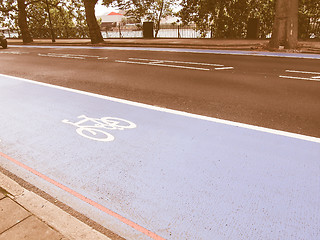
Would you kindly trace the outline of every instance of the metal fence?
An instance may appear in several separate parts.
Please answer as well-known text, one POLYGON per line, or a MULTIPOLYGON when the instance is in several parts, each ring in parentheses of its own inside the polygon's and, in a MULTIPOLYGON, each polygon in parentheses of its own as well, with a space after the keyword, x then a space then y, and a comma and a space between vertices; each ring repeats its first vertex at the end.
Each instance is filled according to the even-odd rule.
MULTIPOLYGON (((195 24, 187 25, 170 24, 161 25, 161 26, 157 36, 159 38, 212 38, 214 35, 214 30, 209 30, 202 34, 197 28, 195 24)), ((101 33, 104 39, 111 38, 143 38, 143 31, 141 26, 132 24, 126 24, 128 25, 123 25, 105 28, 101 28, 101 33)), ((60 39, 84 38, 87 39, 89 38, 89 32, 87 28, 65 28, 63 29, 54 29, 55 38, 60 39)), ((313 21, 303 27, 299 27, 299 39, 320 39, 320 20, 316 21, 313 21)), ((30 29, 31 34, 34 39, 40 38, 51 39, 51 32, 49 28, 43 28, 39 29, 30 29)), ((2 29, 2 30, 7 38, 20 38, 20 31, 17 29, 13 29, 7 30, 2 29)), ((155 35, 155 29, 154 31, 154 37, 155 35)))

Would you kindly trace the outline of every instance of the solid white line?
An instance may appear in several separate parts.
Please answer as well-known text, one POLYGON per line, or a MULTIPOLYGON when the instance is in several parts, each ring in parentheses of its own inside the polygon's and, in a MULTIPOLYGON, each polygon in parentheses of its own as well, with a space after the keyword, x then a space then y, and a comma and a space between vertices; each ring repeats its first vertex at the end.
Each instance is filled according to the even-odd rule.
POLYGON ((310 77, 313 79, 320 79, 320 76, 313 76, 315 77, 310 77))
POLYGON ((301 80, 316 81, 320 81, 320 79, 310 78, 297 77, 291 76, 280 76, 278 77, 292 79, 301 80))
POLYGON ((202 68, 191 67, 183 66, 171 65, 155 63, 149 63, 139 62, 129 61, 115 60, 115 62, 124 63, 133 64, 148 65, 159 66, 166 67, 177 68, 188 69, 195 70, 210 71, 210 69, 202 68))
POLYGON ((296 73, 300 73, 311 74, 320 75, 320 73, 318 72, 308 72, 304 71, 290 70, 286 70, 286 72, 296 73))
POLYGON ((167 60, 160 60, 150 59, 134 58, 128 58, 131 60, 149 61, 162 62, 174 63, 178 63, 194 65, 212 66, 222 67, 225 65, 217 64, 204 63, 192 62, 177 61, 167 60))
POLYGON ((204 120, 212 122, 219 123, 232 126, 244 128, 277 135, 289 137, 297 139, 304 140, 317 143, 320 143, 320 138, 293 133, 256 126, 237 122, 209 117, 180 111, 176 110, 169 109, 145 104, 131 101, 97 94, 83 91, 50 84, 22 78, 6 75, 1 73, 0 76, 14 79, 34 84, 49 87, 66 91, 85 95, 98 98, 129 105, 144 108, 173 114, 188 117, 204 120))
POLYGON ((221 67, 219 68, 215 68, 215 70, 222 70, 235 69, 232 67, 221 67))

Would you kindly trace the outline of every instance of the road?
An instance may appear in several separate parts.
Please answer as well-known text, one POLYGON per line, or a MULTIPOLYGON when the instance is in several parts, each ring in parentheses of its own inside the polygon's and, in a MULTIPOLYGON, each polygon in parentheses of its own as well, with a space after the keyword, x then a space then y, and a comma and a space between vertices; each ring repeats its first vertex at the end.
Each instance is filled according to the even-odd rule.
POLYGON ((304 59, 273 57, 226 55, 217 54, 141 51, 127 51, 96 49, 77 49, 59 48, 51 49, 29 48, 12 48, 5 50, 1 49, 1 62, 0 69, 1 73, 54 84, 96 93, 192 113, 249 124, 316 137, 320 137, 320 125, 318 120, 320 116, 320 89, 319 78, 314 78, 320 76, 319 59, 304 59), (158 65, 144 64, 153 60, 179 61, 177 63, 165 62, 158 65), (183 68, 167 67, 162 65, 169 65, 199 68, 199 70, 183 68), (180 63, 186 62, 216 64, 217 66, 180 63), (223 69, 223 67, 233 67, 233 69, 223 69), (298 78, 314 79, 312 81, 298 78), (302 72, 287 72, 293 70, 302 72), (284 78, 279 76, 289 76, 284 78))
POLYGON ((1 61, 0 94, 1 124, 0 165, 92 219, 103 226, 128 239, 285 239, 319 239, 319 169, 320 145, 319 132, 319 76, 317 68, 318 59, 305 59, 187 53, 93 49, 70 49, 13 48, 3 51, 1 61))

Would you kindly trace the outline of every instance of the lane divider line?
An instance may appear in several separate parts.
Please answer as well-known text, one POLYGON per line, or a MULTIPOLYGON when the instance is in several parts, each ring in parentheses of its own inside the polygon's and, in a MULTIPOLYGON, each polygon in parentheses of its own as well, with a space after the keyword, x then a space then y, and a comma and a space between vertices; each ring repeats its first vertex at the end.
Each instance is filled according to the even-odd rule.
POLYGON ((79 199, 85 202, 102 211, 111 216, 116 218, 129 226, 142 233, 155 240, 165 240, 165 239, 145 228, 126 218, 101 205, 90 199, 71 189, 56 181, 37 171, 32 168, 9 156, 1 152, 0 151, 0 156, 1 156, 15 164, 30 172, 48 182, 65 191, 79 199))
POLYGON ((220 68, 215 68, 215 70, 225 70, 234 69, 234 67, 218 67, 220 68))
POLYGON ((316 81, 320 81, 320 79, 314 78, 315 77, 311 78, 305 78, 301 77, 287 76, 280 75, 279 77, 282 78, 292 79, 301 80, 316 81))
POLYGON ((286 70, 286 72, 294 73, 298 73, 311 74, 320 75, 320 72, 312 72, 304 71, 290 70, 286 70))
POLYGON ((0 76, 34 84, 44 86, 61 90, 75 93, 93 97, 134 106, 157 111, 169 113, 182 116, 199 119, 231 126, 239 127, 267 133, 298 139, 318 143, 320 143, 320 138, 289 132, 267 128, 258 126, 221 119, 200 115, 176 110, 159 107, 137 102, 121 99, 83 91, 75 89, 64 87, 46 83, 36 81, 22 78, 3 74, 0 74, 0 76))

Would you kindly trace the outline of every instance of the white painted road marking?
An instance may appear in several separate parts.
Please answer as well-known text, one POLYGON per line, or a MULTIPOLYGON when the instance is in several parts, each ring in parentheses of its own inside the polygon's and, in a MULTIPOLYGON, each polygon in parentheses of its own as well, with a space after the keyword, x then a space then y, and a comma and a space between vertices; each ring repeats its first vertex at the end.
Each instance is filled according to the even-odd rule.
POLYGON ((232 67, 218 67, 220 68, 215 68, 215 70, 224 70, 235 69, 232 67))
POLYGON ((190 62, 180 61, 164 60, 147 59, 137 58, 129 58, 129 60, 147 61, 163 62, 172 63, 176 63, 181 64, 179 63, 186 64, 194 65, 211 66, 222 67, 225 65, 217 64, 206 63, 190 62))
POLYGON ((175 68, 188 69, 195 70, 210 71, 210 69, 208 68, 193 67, 192 65, 208 66, 216 67, 215 70, 229 70, 234 68, 232 67, 224 67, 224 65, 218 64, 203 63, 195 62, 187 62, 181 61, 165 60, 147 59, 141 58, 129 58, 129 60, 134 60, 132 61, 115 60, 117 61, 115 62, 132 64, 149 65, 158 66, 175 68), (173 65, 175 64, 186 64, 184 65, 173 65), (186 65, 190 65, 192 66, 184 66, 186 65))
POLYGON ((38 56, 45 57, 65 58, 70 59, 76 59, 85 60, 87 58, 95 58, 99 60, 107 60, 108 58, 109 57, 104 57, 92 55, 86 55, 76 54, 58 53, 48 53, 46 54, 38 53, 38 56))
POLYGON ((84 115, 82 115, 77 118, 82 119, 75 123, 68 120, 62 120, 63 123, 70 124, 77 127, 76 132, 80 135, 86 138, 97 141, 108 142, 112 141, 116 138, 114 136, 104 130, 120 130, 136 128, 136 124, 133 123, 127 120, 112 117, 92 118, 90 118, 84 115))
POLYGON ((290 70, 286 70, 286 72, 297 73, 311 74, 320 75, 320 72, 312 72, 304 71, 290 70))
POLYGON ((151 63, 151 62, 149 63, 143 62, 129 61, 115 60, 115 62, 122 63, 134 64, 143 65, 149 65, 165 67, 176 68, 186 69, 197 70, 206 71, 210 71, 210 69, 204 68, 191 67, 185 66, 172 65, 157 63, 151 63))
POLYGON ((293 79, 300 80, 315 81, 320 81, 320 79, 308 78, 299 77, 289 76, 283 76, 281 75, 278 77, 282 78, 293 79))
POLYGON ((72 54, 64 54, 50 53, 44 54, 38 53, 38 56, 45 57, 63 58, 72 59, 79 59, 84 60, 85 58, 81 56, 79 56, 72 54))
POLYGON ((12 51, 0 51, 0 54, 11 54, 16 55, 27 54, 30 52, 26 52, 12 51))
MULTIPOLYGON (((278 76, 281 78, 294 79, 299 80, 316 81, 320 81, 320 76, 303 77, 299 76, 289 76, 282 75, 278 76)), ((295 70, 286 70, 286 72, 291 73, 296 73, 304 75, 320 75, 320 72, 301 71, 295 70)))

